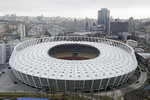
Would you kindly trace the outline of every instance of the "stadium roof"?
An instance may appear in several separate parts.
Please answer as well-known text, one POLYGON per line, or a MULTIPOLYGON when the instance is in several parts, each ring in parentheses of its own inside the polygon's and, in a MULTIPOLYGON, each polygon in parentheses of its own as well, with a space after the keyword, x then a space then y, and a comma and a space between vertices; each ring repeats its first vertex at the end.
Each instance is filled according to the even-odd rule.
POLYGON ((15 55, 12 61, 11 63, 10 61, 11 67, 12 65, 14 69, 27 74, 39 77, 64 80, 82 80, 101 79, 123 75, 127 73, 131 72, 136 69, 137 65, 137 64, 134 58, 129 53, 122 49, 117 47, 102 43, 93 42, 67 41, 56 41, 54 42, 48 42, 42 43, 28 47, 20 51, 16 54, 15 55), (71 60, 67 60, 57 59, 52 57, 48 55, 48 50, 55 46, 63 44, 75 44, 73 43, 90 45, 96 48, 100 51, 100 55, 97 57, 93 59, 85 60, 74 60, 76 61, 71 60))

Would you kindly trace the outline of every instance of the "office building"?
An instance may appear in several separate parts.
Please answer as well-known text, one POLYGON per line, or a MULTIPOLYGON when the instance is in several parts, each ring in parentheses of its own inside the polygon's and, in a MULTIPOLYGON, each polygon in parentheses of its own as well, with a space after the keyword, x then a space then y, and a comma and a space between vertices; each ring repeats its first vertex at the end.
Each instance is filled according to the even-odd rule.
POLYGON ((99 26, 100 24, 103 29, 103 31, 107 33, 108 34, 109 34, 110 22, 110 11, 106 8, 102 8, 102 9, 98 11, 98 22, 97 22, 99 26))
POLYGON ((124 32, 128 32, 129 22, 121 21, 112 21, 114 22, 110 22, 110 34, 116 34, 124 32))
POLYGON ((18 40, 14 40, 12 41, 11 41, 5 44, 6 50, 6 61, 9 61, 10 57, 15 46, 21 42, 18 40))
POLYGON ((150 44, 150 34, 149 34, 145 36, 146 43, 149 44, 150 44))
POLYGON ((26 38, 26 33, 27 35, 26 31, 27 33, 26 26, 22 24, 19 26, 20 36, 20 40, 22 41, 25 36, 26 38))
POLYGON ((59 34, 60 30, 58 29, 60 29, 58 25, 54 25, 52 29, 52 34, 53 36, 57 36, 59 34))
POLYGON ((4 64, 6 61, 6 47, 4 42, 0 42, 0 64, 4 64))
POLYGON ((131 19, 130 17, 128 21, 129 23, 129 33, 134 33, 135 29, 135 23, 133 17, 131 17, 131 19))

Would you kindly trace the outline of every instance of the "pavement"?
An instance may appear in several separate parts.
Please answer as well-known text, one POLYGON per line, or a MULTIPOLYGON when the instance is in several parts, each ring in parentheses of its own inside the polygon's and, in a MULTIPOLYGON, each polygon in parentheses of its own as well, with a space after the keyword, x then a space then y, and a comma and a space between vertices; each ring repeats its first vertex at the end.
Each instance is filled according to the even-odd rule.
POLYGON ((6 65, 2 64, 0 64, 0 71, 4 70, 6 65))
POLYGON ((3 70, 2 71, 6 72, 4 74, 0 75, 0 92, 37 92, 38 90, 34 88, 28 86, 22 83, 15 78, 11 70, 11 69, 6 68, 3 70), (18 84, 14 84, 14 81, 18 82, 16 83, 18 84))

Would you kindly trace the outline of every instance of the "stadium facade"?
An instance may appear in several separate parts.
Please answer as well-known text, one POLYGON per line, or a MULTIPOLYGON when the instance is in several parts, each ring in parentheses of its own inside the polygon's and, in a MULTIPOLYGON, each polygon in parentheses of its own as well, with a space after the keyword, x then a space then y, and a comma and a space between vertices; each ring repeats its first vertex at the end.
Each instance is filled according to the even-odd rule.
POLYGON ((66 92, 73 91, 78 89, 82 89, 84 91, 97 91, 104 90, 111 86, 116 87, 114 86, 119 86, 127 82, 129 78, 133 75, 134 72, 137 67, 137 61, 135 57, 134 51, 131 47, 126 44, 113 40, 95 37, 70 36, 57 36, 55 37, 48 37, 31 40, 26 41, 21 43, 15 47, 11 57, 9 63, 16 78, 25 84, 37 88, 41 88, 46 86, 56 91, 61 91, 66 92))

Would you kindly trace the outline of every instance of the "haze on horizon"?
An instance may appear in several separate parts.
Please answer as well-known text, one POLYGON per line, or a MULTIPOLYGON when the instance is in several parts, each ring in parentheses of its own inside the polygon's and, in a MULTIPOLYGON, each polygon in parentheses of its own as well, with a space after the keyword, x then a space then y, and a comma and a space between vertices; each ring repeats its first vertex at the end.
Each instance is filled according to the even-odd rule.
POLYGON ((43 15, 47 17, 59 16, 64 17, 75 17, 86 18, 84 17, 93 18, 97 18, 97 12, 102 8, 108 8, 110 11, 110 16, 114 16, 112 17, 117 18, 127 19, 130 17, 139 18, 146 18, 150 17, 150 0, 0 0, 0 16, 4 16, 3 15, 15 13, 20 16, 38 16, 42 14, 43 15))

